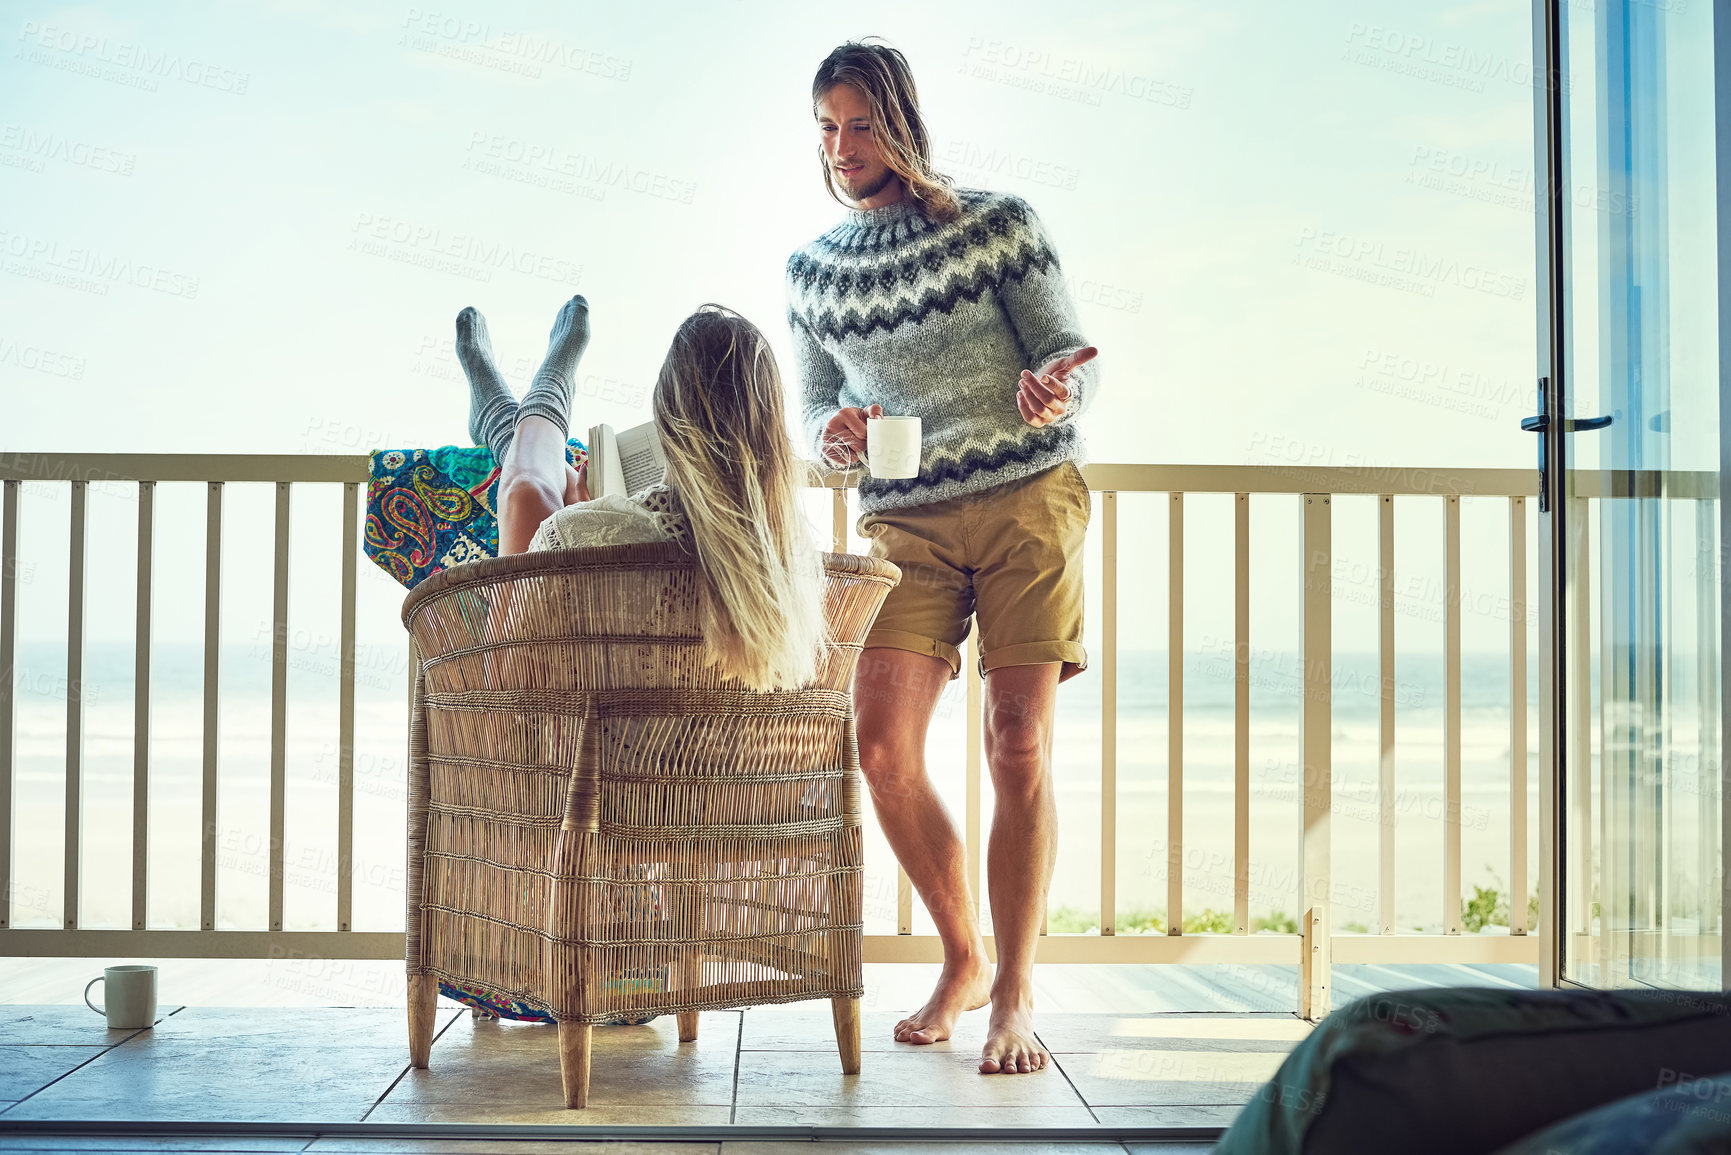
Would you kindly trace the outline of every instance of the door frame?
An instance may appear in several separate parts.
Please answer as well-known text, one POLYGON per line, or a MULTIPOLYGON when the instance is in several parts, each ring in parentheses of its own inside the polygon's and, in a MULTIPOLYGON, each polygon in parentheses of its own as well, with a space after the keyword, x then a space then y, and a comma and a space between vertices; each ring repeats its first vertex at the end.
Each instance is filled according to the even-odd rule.
POLYGON ((1540 698, 1545 747, 1539 804, 1539 919, 1534 931, 1543 937, 1539 985, 1554 988, 1562 982, 1562 950, 1565 922, 1561 908, 1561 864, 1564 860, 1566 825, 1561 819, 1567 752, 1568 639, 1560 611, 1565 603, 1567 529, 1566 502, 1558 501, 1565 463, 1563 425, 1568 387, 1566 269, 1570 201, 1567 192, 1567 111, 1561 79, 1564 51, 1560 0, 1533 0, 1535 172, 1543 176, 1536 184, 1535 242, 1538 378, 1548 384, 1538 392, 1539 415, 1546 418, 1540 436, 1546 465, 1540 487, 1550 498, 1540 503, 1538 527, 1540 633, 1547 653, 1540 665, 1540 698))
POLYGON ((1731 949, 1726 949, 1727 930, 1731 928, 1731 871, 1725 868, 1725 837, 1731 830, 1731 773, 1727 773, 1726 751, 1731 751, 1731 679, 1724 674, 1723 660, 1731 643, 1731 613, 1726 612, 1728 588, 1727 548, 1731 540, 1731 501, 1726 482, 1731 476, 1731 357, 1727 357, 1727 339, 1731 334, 1731 197, 1726 196, 1731 187, 1731 0, 1713 0, 1714 139, 1717 216, 1717 275, 1719 347, 1720 481, 1720 541, 1717 555, 1720 586, 1721 628, 1720 634, 1721 750, 1720 786, 1721 796, 1721 986, 1731 991, 1731 949))

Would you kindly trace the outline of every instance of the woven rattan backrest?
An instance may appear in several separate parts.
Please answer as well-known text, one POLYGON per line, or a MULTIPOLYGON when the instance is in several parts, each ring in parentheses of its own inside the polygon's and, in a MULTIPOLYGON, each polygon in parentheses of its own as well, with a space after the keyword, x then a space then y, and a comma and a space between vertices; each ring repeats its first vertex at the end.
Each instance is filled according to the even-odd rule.
POLYGON ((600 1021, 646 1007, 662 1011, 847 993, 858 988, 860 802, 849 688, 863 639, 899 572, 892 564, 853 555, 824 555, 827 643, 817 677, 798 690, 757 694, 702 661, 696 561, 674 544, 653 544, 542 552, 472 563, 435 575, 409 595, 403 611, 421 662, 411 739, 407 961, 411 971, 487 988, 564 1020, 600 1021))
MULTIPOLYGON (((404 602, 403 617, 415 641, 429 691, 582 689, 591 690, 667 688, 700 691, 739 687, 739 683, 702 664, 696 561, 676 545, 656 543, 537 552, 471 563, 438 573, 415 589, 404 602)), ((844 690, 850 684, 857 653, 885 592, 901 578, 895 565, 856 555, 825 553, 826 615, 831 642, 812 686, 844 690)))

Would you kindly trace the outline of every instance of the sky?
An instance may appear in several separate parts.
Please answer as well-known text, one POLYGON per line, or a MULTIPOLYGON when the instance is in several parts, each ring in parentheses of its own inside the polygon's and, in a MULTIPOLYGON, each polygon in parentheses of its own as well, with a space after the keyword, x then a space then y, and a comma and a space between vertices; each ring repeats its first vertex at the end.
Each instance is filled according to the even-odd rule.
MULTIPOLYGON (((56 5, 6 1, 0 11, 0 451, 341 453, 465 442, 467 392, 449 350, 454 314, 468 304, 486 313, 506 377, 523 389, 561 301, 584 292, 594 321, 573 427, 647 420, 647 389, 677 321, 700 302, 719 300, 758 322, 791 368, 781 274, 787 254, 840 217, 822 186, 807 91, 818 60, 844 39, 882 35, 910 58, 939 166, 968 186, 1008 189, 1029 199, 1055 241, 1087 338, 1101 349, 1102 386, 1081 425, 1094 463, 1533 467, 1534 447, 1517 423, 1532 408, 1536 340, 1530 6, 1518 0, 1417 7, 1387 1, 922 4, 345 4, 314 0, 56 5)), ((199 637, 203 491, 165 485, 159 492, 157 630, 199 637)), ((31 487, 24 505, 23 636, 51 639, 64 633, 66 488, 31 487)), ((269 610, 269 494, 230 486, 225 535, 225 635, 249 636, 269 610)), ((1297 497, 1254 504, 1255 636, 1272 646, 1296 644, 1297 497)), ((1230 631, 1230 499, 1196 497, 1186 507, 1187 642, 1230 631)), ((133 502, 125 487, 93 487, 92 638, 130 638, 133 502)), ((1463 581, 1487 610, 1464 615, 1468 650, 1506 646, 1507 503, 1483 497, 1463 513, 1463 581)), ((1121 563, 1148 595, 1124 600, 1123 645, 1165 645, 1165 498, 1126 495, 1121 563)), ((296 488, 293 613, 330 618, 338 525, 334 492, 296 488)), ((1373 502, 1337 504, 1337 645, 1373 649, 1375 618, 1362 603, 1375 555, 1373 502)), ((1441 501, 1415 497, 1399 508, 1396 564, 1416 606, 1440 603, 1441 501)), ((362 638, 398 639, 400 590, 369 566, 361 578, 362 638)), ((1402 649, 1435 649, 1441 627, 1417 610, 1400 622, 1402 649)), ((1098 565, 1090 573, 1090 622, 1098 623, 1098 565)))

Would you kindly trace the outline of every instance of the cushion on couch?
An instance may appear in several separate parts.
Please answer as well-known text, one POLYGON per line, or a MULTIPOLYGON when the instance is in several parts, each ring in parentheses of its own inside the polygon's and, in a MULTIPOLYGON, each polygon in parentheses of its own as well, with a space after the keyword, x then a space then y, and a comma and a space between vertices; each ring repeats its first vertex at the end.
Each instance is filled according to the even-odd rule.
POLYGON ((1499 1155, 1724 1155, 1731 1152, 1731 1075, 1696 1079, 1685 1072, 1668 1072, 1666 1087, 1616 1101, 1551 1126, 1502 1150, 1499 1155))
POLYGON ((1276 1074, 1252 1099, 1216 1148, 1217 1155, 1322 1155, 1382 1151, 1411 1155, 1489 1153, 1566 1117, 1660 1086, 1666 1072, 1731 1072, 1731 994, 1683 992, 1443 988, 1391 992, 1361 999, 1334 1013, 1291 1053, 1276 1074))

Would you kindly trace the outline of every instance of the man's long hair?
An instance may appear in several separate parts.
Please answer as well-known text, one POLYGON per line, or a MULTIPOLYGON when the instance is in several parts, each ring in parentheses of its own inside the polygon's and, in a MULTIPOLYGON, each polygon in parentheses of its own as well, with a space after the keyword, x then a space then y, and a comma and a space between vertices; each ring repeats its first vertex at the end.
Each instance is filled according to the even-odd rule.
MULTIPOLYGON (((908 193, 931 219, 942 222, 953 220, 961 210, 951 179, 933 169, 929 135, 919 110, 916 86, 905 56, 894 48, 868 37, 865 41, 850 41, 834 49, 820 64, 812 85, 813 108, 834 85, 846 84, 860 91, 867 101, 872 132, 877 149, 887 166, 902 180, 908 193)), ((819 150, 826 189, 839 203, 849 204, 836 190, 829 163, 819 150)))
POLYGON ((821 566, 798 496, 809 469, 797 456, 786 430, 782 381, 769 343, 750 321, 719 305, 705 304, 687 318, 676 332, 654 387, 654 420, 666 455, 668 480, 685 508, 699 571, 706 661, 758 691, 796 688, 814 678, 825 633, 821 566))

